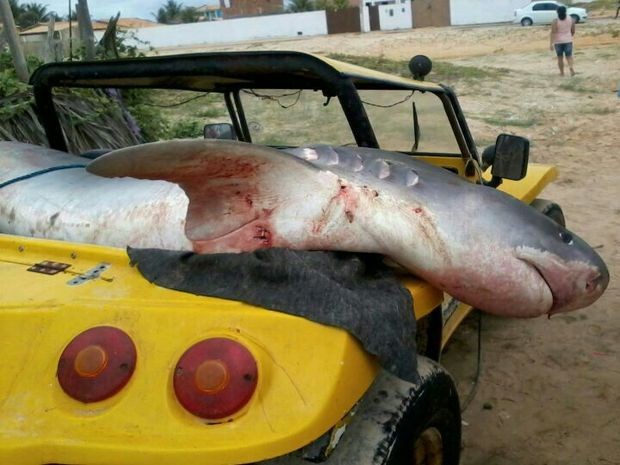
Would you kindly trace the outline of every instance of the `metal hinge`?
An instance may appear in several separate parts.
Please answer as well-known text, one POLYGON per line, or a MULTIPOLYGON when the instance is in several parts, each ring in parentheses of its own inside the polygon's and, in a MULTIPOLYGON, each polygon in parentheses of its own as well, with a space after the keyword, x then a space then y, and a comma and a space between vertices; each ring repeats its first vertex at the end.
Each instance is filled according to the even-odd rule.
POLYGON ((54 275, 67 269, 72 265, 64 263, 59 262, 49 261, 46 260, 33 265, 26 270, 29 271, 49 275, 54 275))
POLYGON ((86 282, 97 278, 105 271, 111 267, 111 264, 103 262, 93 268, 82 274, 74 278, 67 282, 67 285, 72 286, 80 285, 86 282))

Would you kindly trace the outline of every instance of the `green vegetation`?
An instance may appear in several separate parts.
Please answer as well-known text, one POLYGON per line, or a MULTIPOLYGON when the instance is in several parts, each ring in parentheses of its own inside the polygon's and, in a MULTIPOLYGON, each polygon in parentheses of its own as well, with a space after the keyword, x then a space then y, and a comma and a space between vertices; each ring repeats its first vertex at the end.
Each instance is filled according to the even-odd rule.
POLYGON ((348 0, 317 0, 316 2, 318 10, 338 11, 350 7, 348 0))
MULTIPOLYGON (((31 93, 29 91, 29 86, 18 79, 15 71, 10 53, 6 52, 0 52, 0 100, 3 104, 0 107, 0 121, 5 121, 11 118, 16 111, 21 111, 26 107, 30 106, 33 100, 31 93)), ((40 66, 41 62, 37 57, 28 57, 27 65, 30 72, 40 66)))
POLYGON ((169 129, 169 134, 171 139, 182 138, 194 138, 201 134, 203 126, 197 120, 189 119, 183 119, 173 124, 169 129))
POLYGON ((559 89, 571 92, 580 93, 593 93, 600 92, 600 90, 594 87, 592 81, 587 79, 577 77, 573 77, 559 84, 559 89))
POLYGON ((404 60, 395 60, 386 58, 383 56, 361 56, 341 54, 330 54, 326 57, 333 59, 376 70, 405 77, 411 77, 408 67, 408 61, 404 60))
POLYGON ((158 23, 167 24, 175 24, 196 22, 199 20, 200 16, 195 7, 184 7, 182 3, 177 2, 174 0, 168 0, 163 6, 158 9, 157 14, 153 15, 158 23))
MULTIPOLYGON (((199 92, 144 89, 127 89, 119 92, 99 91, 87 89, 63 89, 55 94, 55 101, 63 127, 68 134, 71 152, 81 152, 94 147, 104 147, 117 148, 138 143, 175 138, 200 137, 205 123, 229 121, 224 102, 216 96, 199 92)), ((0 56, 0 140, 17 140, 38 144, 46 144, 46 138, 35 116, 33 107, 34 99, 30 86, 17 79, 10 54, 4 51, 0 56)), ((28 62, 31 71, 42 64, 37 58, 29 57, 28 62)), ((127 56, 135 55, 135 51, 121 44, 118 48, 127 56)))
POLYGON ((291 13, 318 10, 323 10, 336 11, 350 7, 348 0, 291 0, 286 10, 291 13))
POLYGON ((27 28, 35 25, 39 23, 48 21, 52 16, 57 20, 62 19, 55 14, 55 13, 47 11, 47 5, 44 5, 34 2, 24 4, 20 4, 18 0, 9 0, 9 2, 14 18, 16 25, 22 28, 27 28))
POLYGON ((146 114, 148 119, 152 116, 159 120, 155 139, 164 139, 198 137, 202 135, 203 126, 208 123, 223 122, 229 122, 228 114, 223 99, 220 95, 201 92, 174 90, 158 90, 150 89, 142 91, 147 93, 149 101, 132 110, 137 115, 146 114))
POLYGON ((506 111, 501 111, 492 116, 481 118, 484 122, 491 125, 503 127, 515 127, 524 128, 531 127, 539 123, 539 119, 535 116, 530 114, 526 115, 516 115, 506 111))
POLYGON ((207 108, 197 112, 197 116, 201 117, 202 118, 215 118, 227 116, 227 113, 223 107, 211 107, 207 108))
POLYGON ((591 105, 593 106, 588 106, 580 108, 580 113, 582 114, 603 115, 614 114, 618 112, 617 108, 609 107, 603 107, 597 106, 591 105))
POLYGON ((429 78, 435 81, 444 82, 448 83, 461 80, 469 82, 484 79, 496 79, 509 74, 510 70, 503 68, 481 68, 473 66, 458 65, 447 62, 438 61, 433 63, 433 69, 429 78))
POLYGON ((620 29, 617 25, 613 24, 608 24, 603 27, 598 27, 593 30, 584 28, 580 33, 584 36, 593 37, 610 34, 614 39, 620 36, 620 29))

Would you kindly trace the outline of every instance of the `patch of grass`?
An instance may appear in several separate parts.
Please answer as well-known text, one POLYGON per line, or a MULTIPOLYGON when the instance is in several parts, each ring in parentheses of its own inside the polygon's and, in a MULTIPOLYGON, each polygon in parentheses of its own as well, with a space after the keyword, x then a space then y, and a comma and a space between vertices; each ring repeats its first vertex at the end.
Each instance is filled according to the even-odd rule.
POLYGON ((183 119, 175 123, 170 127, 168 136, 172 139, 190 138, 194 138, 202 136, 203 127, 201 123, 195 120, 183 119))
POLYGON ((447 62, 438 61, 433 63, 433 69, 429 77, 433 80, 445 82, 457 81, 461 80, 470 82, 473 81, 487 79, 496 79, 509 74, 510 70, 503 68, 483 68, 471 66, 458 65, 447 62))
POLYGON ((581 78, 573 77, 559 84, 558 88, 566 91, 578 93, 589 93, 600 92, 589 83, 590 82, 581 78))
POLYGON ((214 106, 202 110, 198 112, 196 116, 204 118, 215 118, 227 115, 225 109, 220 107, 220 108, 214 106))
MULTIPOLYGON (((482 68, 473 66, 459 65, 447 62, 439 61, 434 61, 431 73, 429 74, 428 79, 435 82, 440 82, 451 83, 459 81, 465 81, 470 82, 490 78, 495 79, 505 75, 509 74, 510 70, 503 68, 482 68)), ((409 60, 396 60, 388 59, 382 56, 373 56, 369 57, 352 55, 338 54, 331 54, 327 56, 333 59, 376 70, 405 77, 412 77, 408 67, 409 60)))
POLYGON ((583 107, 580 109, 580 113, 585 114, 605 115, 614 114, 617 112, 617 109, 610 107, 605 107, 591 106, 589 107, 583 107))
POLYGON ((539 119, 532 115, 525 115, 523 116, 510 114, 506 112, 502 112, 495 115, 481 118, 486 123, 491 125, 505 127, 507 126, 524 128, 531 127, 539 123, 539 119))
POLYGON ((163 122, 158 134, 158 139, 201 137, 203 130, 203 125, 214 120, 229 121, 223 97, 218 94, 178 90, 156 89, 148 89, 151 98, 149 104, 150 113, 158 116, 163 122))
POLYGON ((379 71, 406 77, 412 77, 408 67, 408 60, 395 60, 386 58, 383 56, 363 56, 340 54, 327 54, 328 58, 341 61, 379 71))
MULTIPOLYGON (((588 37, 597 37, 603 35, 609 34, 614 38, 620 36, 620 30, 617 25, 613 24, 608 24, 603 26, 597 25, 596 29, 592 24, 589 24, 580 30, 580 35, 588 37)), ((613 12, 615 14, 615 6, 613 12)))
POLYGON ((616 58, 617 54, 618 53, 612 52, 601 52, 600 54, 599 52, 596 58, 600 59, 611 58, 616 58))

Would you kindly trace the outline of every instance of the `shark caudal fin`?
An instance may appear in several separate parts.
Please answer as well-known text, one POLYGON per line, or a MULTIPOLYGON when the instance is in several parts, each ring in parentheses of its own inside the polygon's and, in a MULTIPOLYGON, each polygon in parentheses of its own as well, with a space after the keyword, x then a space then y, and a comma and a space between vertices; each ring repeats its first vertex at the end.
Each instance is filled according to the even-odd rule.
POLYGON ((311 167, 305 163, 275 149, 234 141, 212 140, 176 140, 141 145, 111 152, 91 162, 86 170, 93 174, 105 177, 131 177, 140 179, 161 180, 177 183, 185 192, 189 199, 185 230, 187 236, 194 244, 196 250, 207 252, 225 250, 251 250, 272 245, 269 221, 273 211, 285 201, 296 178, 307 176, 311 167))

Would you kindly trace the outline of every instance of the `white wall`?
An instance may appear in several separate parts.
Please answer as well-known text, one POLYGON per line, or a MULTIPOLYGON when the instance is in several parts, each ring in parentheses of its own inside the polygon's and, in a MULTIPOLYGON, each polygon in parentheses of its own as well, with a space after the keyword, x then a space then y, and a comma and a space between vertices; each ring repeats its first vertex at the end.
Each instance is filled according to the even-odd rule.
MULTIPOLYGON (((411 0, 395 0, 393 4, 383 5, 379 4, 379 15, 381 30, 391 30, 412 28, 411 0), (393 15, 389 16, 392 9, 393 15)), ((362 26, 362 32, 370 32, 370 19, 369 8, 365 6, 361 8, 362 26)), ((377 4, 380 0, 370 0, 363 2, 377 4)))
MULTIPOLYGON (((295 37, 301 35, 322 35, 327 34, 327 25, 325 11, 312 11, 301 13, 251 17, 225 20, 143 28, 131 30, 139 41, 147 42, 147 46, 158 48, 211 43, 236 42, 248 40, 281 37, 295 37)), ((141 49, 145 44, 135 44, 141 49)))
POLYGON ((397 0, 395 4, 379 5, 379 13, 381 30, 386 30, 405 29, 412 28, 411 0, 397 0), (389 15, 391 11, 393 15, 389 15))
POLYGON ((531 2, 528 0, 494 0, 490 2, 487 0, 450 0, 450 16, 452 25, 460 25, 477 24, 501 22, 508 22, 514 20, 514 10, 523 7, 531 2))
POLYGON ((361 28, 361 32, 369 32, 370 30, 370 24, 369 9, 366 7, 360 8, 360 9, 362 21, 361 28))

